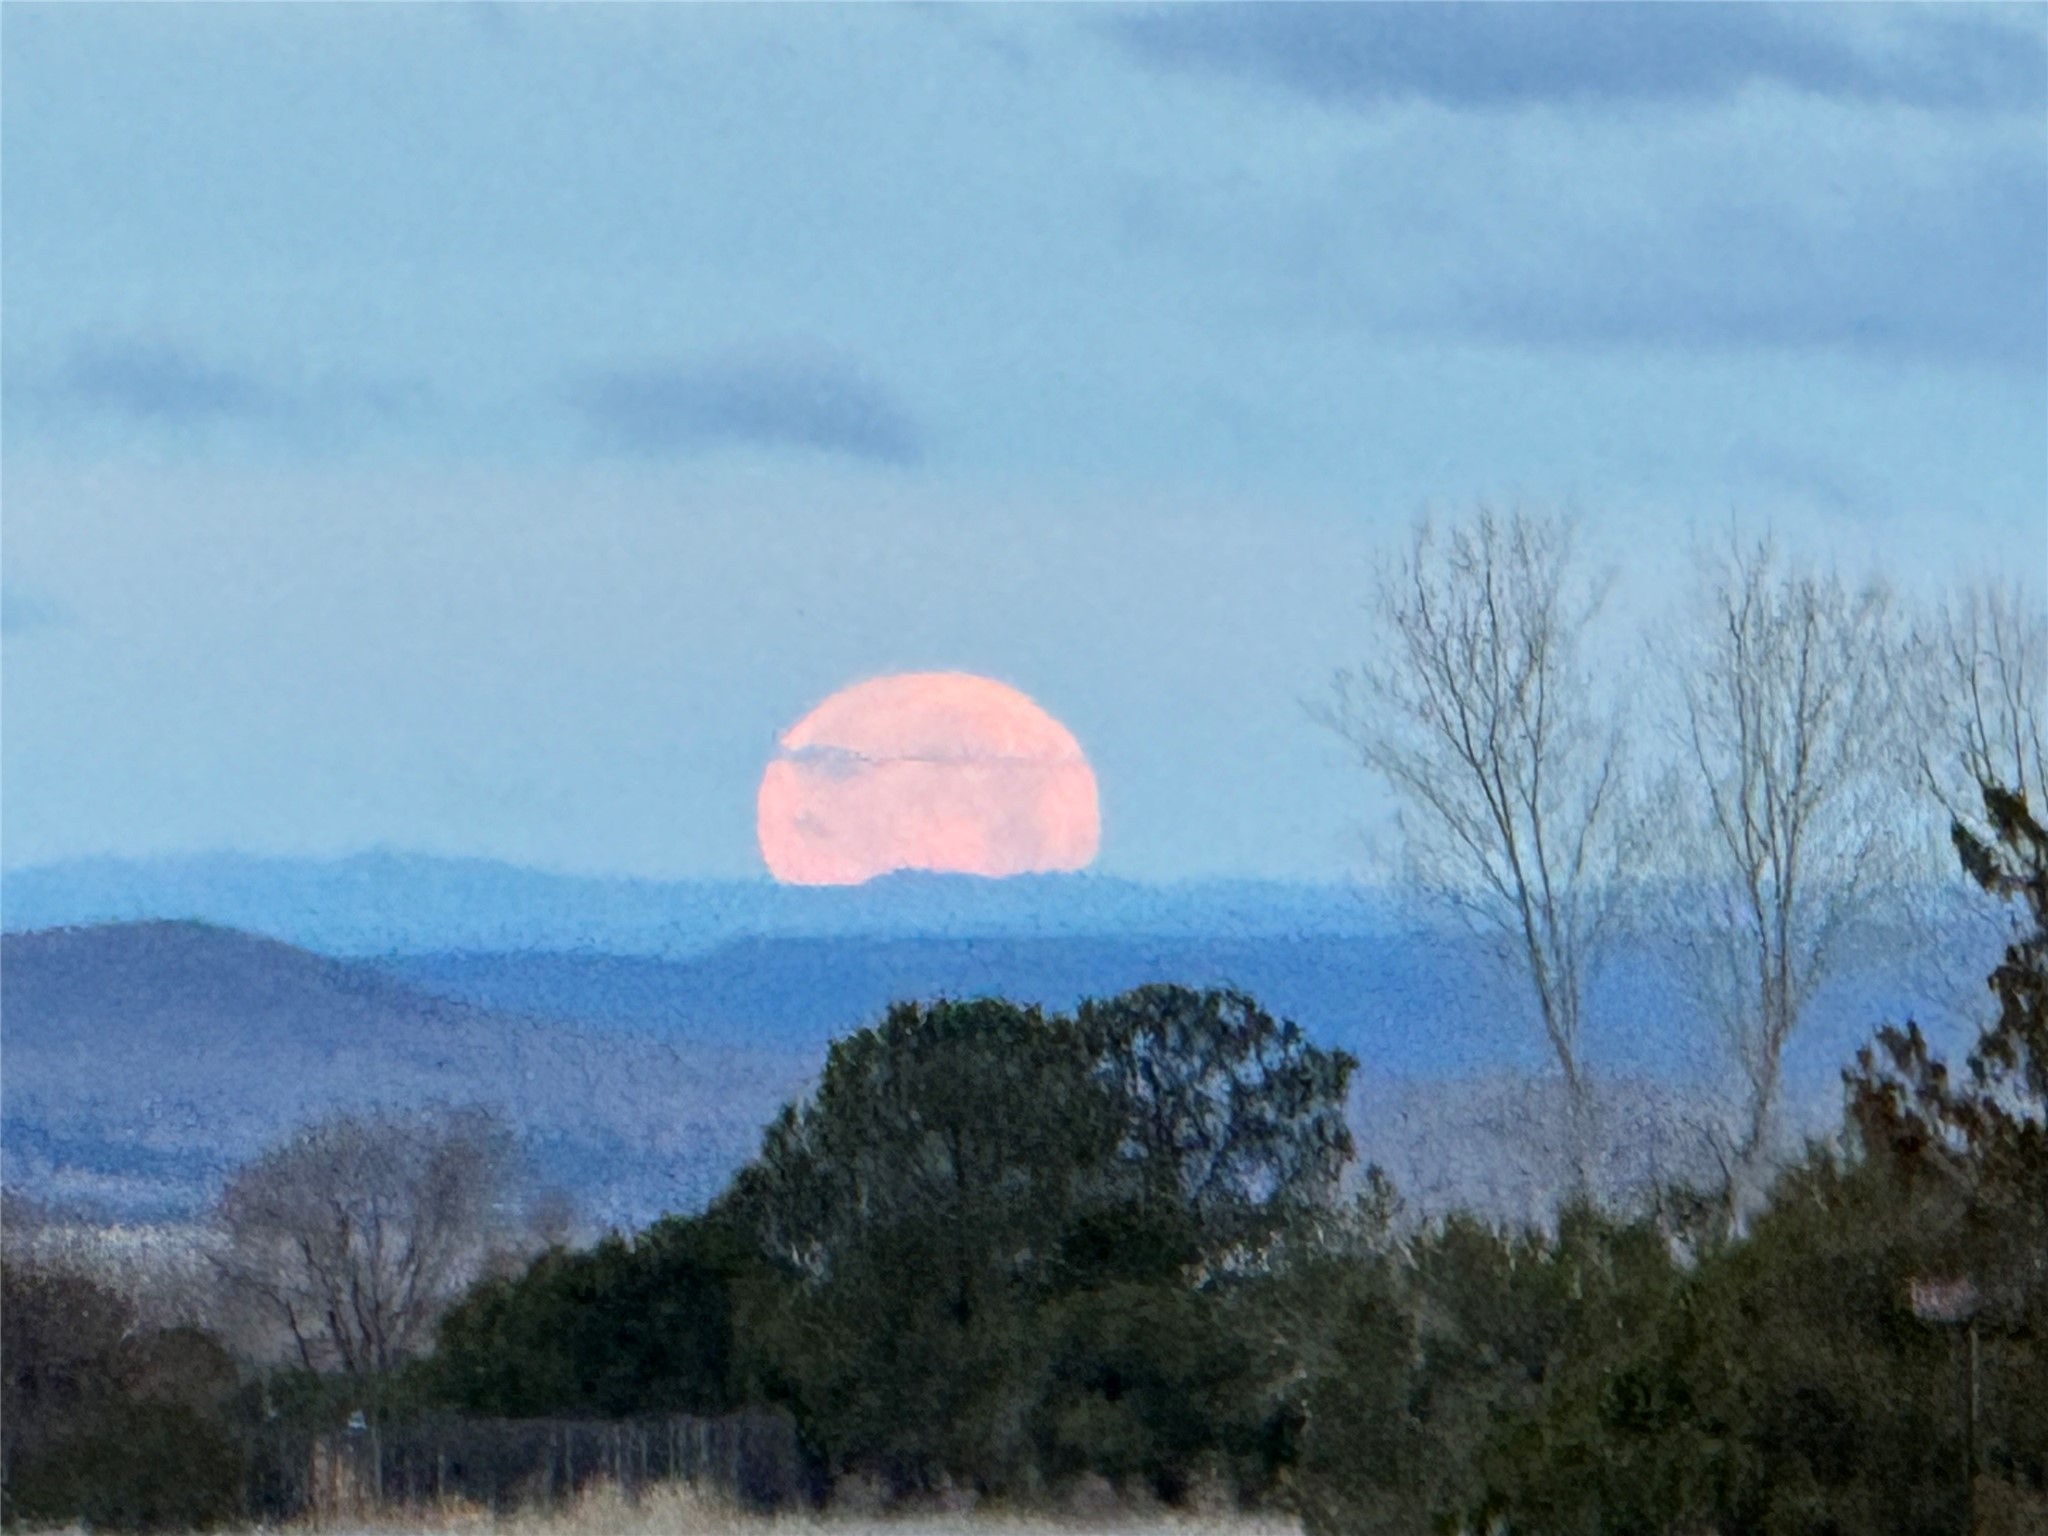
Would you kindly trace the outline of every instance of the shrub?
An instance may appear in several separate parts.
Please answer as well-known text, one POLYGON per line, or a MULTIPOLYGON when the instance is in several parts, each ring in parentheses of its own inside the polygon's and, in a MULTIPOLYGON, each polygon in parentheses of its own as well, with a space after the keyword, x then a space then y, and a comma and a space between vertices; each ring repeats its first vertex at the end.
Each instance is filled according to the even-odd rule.
POLYGON ((219 1419, 174 1400, 121 1400, 104 1405, 85 1422, 64 1433, 18 1467, 12 1481, 16 1515, 30 1521, 80 1520, 90 1527, 129 1531, 205 1530, 225 1523, 241 1515, 247 1468, 239 1441, 219 1419))

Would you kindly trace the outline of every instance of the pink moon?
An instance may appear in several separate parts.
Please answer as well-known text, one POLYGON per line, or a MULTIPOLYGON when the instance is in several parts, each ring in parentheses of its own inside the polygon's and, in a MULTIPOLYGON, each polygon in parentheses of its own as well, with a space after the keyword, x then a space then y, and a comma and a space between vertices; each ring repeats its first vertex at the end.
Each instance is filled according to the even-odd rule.
POLYGON ((784 733, 759 785, 757 834, 764 861, 778 882, 805 885, 854 885, 894 870, 920 870, 994 876, 1083 869, 1098 853, 1100 830, 1096 776, 1068 729, 1021 691, 990 679, 955 671, 884 676, 850 686, 827 699, 784 733))

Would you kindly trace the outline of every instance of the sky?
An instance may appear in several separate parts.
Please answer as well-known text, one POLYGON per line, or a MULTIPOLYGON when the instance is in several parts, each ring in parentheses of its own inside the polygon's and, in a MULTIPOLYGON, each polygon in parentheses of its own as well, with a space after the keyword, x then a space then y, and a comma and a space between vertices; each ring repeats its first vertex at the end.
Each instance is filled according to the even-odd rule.
POLYGON ((212 851, 323 857, 378 847, 655 878, 761 878, 753 795, 779 733, 844 684, 893 670, 974 670, 1027 692, 1075 733, 1098 775, 1102 871, 1136 879, 1345 877, 1371 858, 1385 803, 1309 708, 1359 655, 1372 570, 1422 512, 1491 503, 1572 509, 1621 579, 1603 645, 1625 658, 1682 589, 1695 541, 1734 526, 1926 588, 1983 569, 2048 580, 2048 20, 2042 7, 1678 6, 75 6, 14 2, 0 15, 0 493, 4 493, 0 858, 8 865, 212 851))

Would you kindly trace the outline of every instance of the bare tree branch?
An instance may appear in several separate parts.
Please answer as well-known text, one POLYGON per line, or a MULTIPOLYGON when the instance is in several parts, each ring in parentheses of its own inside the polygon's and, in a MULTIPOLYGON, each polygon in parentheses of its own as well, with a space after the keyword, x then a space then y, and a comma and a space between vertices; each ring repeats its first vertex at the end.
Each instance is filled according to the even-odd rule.
POLYGON ((1886 876, 1904 871, 1900 827, 1905 813, 1900 682, 1902 643, 1889 591, 1876 582, 1852 592, 1834 575, 1785 568, 1769 540, 1702 558, 1704 623, 1695 641, 1664 653, 1676 676, 1681 770, 1667 820, 1700 992, 1720 1021, 1749 1091, 1728 1189, 1732 1217, 1752 1198, 1771 1151, 1786 1047, 1834 965, 1845 925, 1864 912, 1886 876))
POLYGON ((1405 558, 1383 574, 1373 607, 1372 659, 1336 676, 1332 704, 1318 714, 1395 793, 1411 878, 1509 944, 1529 985, 1546 1039, 1565 1081, 1572 1118, 1574 1171, 1582 1189, 1589 1183, 1592 1094, 1582 1047, 1583 1001, 1614 915, 1619 821, 1614 809, 1624 750, 1619 719, 1601 712, 1581 656, 1583 639, 1602 606, 1607 584, 1582 573, 1570 523, 1518 512, 1503 519, 1485 508, 1445 533, 1428 520, 1419 525, 1405 558))
POLYGON ((367 1377, 380 1376, 427 1347, 442 1310, 503 1250, 512 1227, 506 1211, 516 1168, 510 1138, 493 1119, 475 1111, 409 1116, 344 1116, 308 1128, 232 1175, 215 1211, 219 1242, 216 1261, 228 1282, 284 1324, 304 1365, 367 1377))
POLYGON ((2048 611, 2040 597, 2016 585, 1985 582, 1966 589, 1939 608, 1915 639, 1912 682, 1916 733, 1922 745, 1917 764, 1925 784, 1951 819, 1973 826, 1982 820, 1985 783, 2012 790, 2037 809, 2048 790, 2048 611))

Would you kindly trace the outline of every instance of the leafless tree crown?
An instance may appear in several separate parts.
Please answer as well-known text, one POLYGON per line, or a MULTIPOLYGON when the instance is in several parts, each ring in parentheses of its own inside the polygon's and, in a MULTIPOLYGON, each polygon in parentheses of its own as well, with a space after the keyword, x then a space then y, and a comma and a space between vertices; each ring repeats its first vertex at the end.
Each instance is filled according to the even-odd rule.
POLYGON ((1584 637, 1603 603, 1606 583, 1584 572, 1570 522, 1519 512, 1503 517, 1485 509, 1446 530, 1425 520, 1402 559, 1383 572, 1373 607, 1375 633, 1369 661, 1338 675, 1327 719, 1395 793, 1412 875, 1507 942, 1530 982, 1546 1035, 1581 1121, 1589 1105, 1580 1034, 1585 992, 1612 909, 1622 735, 1615 715, 1603 711, 1583 658, 1584 637))
POLYGON ((1676 733, 1690 813, 1673 819, 1683 897, 1690 911, 1703 992, 1720 1017, 1746 1081, 1747 1111, 1735 1153, 1737 1175, 1752 1179, 1769 1149, 1785 1047, 1835 962, 1840 938, 1904 858, 1900 639, 1890 592, 1877 582, 1853 590, 1834 574, 1788 568, 1769 540, 1703 559, 1702 621, 1694 644, 1670 652, 1680 710, 1676 733))
POLYGON ((1987 582, 1968 588, 1940 608, 1920 638, 1916 732, 1921 741, 1920 769, 1929 789, 1948 816, 1971 823, 1981 814, 1986 784, 2016 791, 2037 809, 2048 790, 2048 614, 2040 597, 2015 584, 1987 582))
POLYGON ((232 1175, 217 1207, 221 1270, 230 1284, 265 1307, 286 1329, 306 1368, 379 1376, 425 1348, 441 1312, 497 1257, 513 1229, 506 1212, 515 1166, 511 1138, 491 1117, 469 1111, 409 1116, 348 1115, 314 1125, 232 1175))

